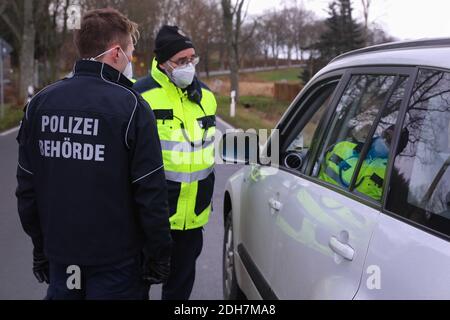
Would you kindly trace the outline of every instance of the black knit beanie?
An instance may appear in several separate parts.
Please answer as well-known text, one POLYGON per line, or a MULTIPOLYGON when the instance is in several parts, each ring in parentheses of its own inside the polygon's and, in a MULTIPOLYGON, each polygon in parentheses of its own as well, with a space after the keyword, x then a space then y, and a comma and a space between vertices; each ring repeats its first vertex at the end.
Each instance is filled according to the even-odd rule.
POLYGON ((190 48, 194 48, 192 41, 176 26, 172 26, 164 25, 159 31, 156 38, 155 43, 155 48, 154 52, 156 55, 156 60, 161 64, 167 61, 173 56, 182 50, 190 48))

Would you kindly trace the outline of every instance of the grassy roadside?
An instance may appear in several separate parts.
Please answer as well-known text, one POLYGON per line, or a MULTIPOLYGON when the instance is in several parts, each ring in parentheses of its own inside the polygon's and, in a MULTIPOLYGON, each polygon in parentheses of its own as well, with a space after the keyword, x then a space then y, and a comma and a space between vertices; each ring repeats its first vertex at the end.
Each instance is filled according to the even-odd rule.
MULTIPOLYGON (((300 76, 303 70, 299 68, 286 68, 284 69, 278 69, 267 71, 262 71, 247 73, 240 73, 239 78, 240 76, 240 81, 259 82, 276 82, 280 81, 295 82, 297 83, 301 81, 300 76)), ((223 75, 219 76, 211 76, 210 79, 201 79, 204 80, 210 80, 219 79, 225 81, 229 79, 229 75, 223 75)))
POLYGON ((18 107, 13 107, 9 105, 5 105, 5 115, 3 119, 0 119, 0 132, 7 130, 16 126, 19 124, 23 116, 23 112, 22 108, 18 107))
MULTIPOLYGON (((240 73, 240 90, 242 95, 240 98, 239 104, 236 109, 236 117, 230 118, 230 98, 225 94, 229 88, 229 84, 224 90, 216 90, 221 92, 216 95, 218 106, 217 113, 221 118, 237 128, 246 129, 254 128, 255 129, 273 129, 286 110, 290 103, 275 100, 272 96, 273 94, 273 82, 286 81, 290 83, 300 83, 301 81, 299 77, 303 71, 300 67, 283 69, 245 73, 240 73), (272 87, 264 87, 265 84, 272 85, 272 87)), ((209 83, 213 83, 216 78, 224 81, 228 81, 228 75, 223 76, 216 76, 209 79, 209 83)))
POLYGON ((232 118, 230 116, 230 97, 218 96, 217 99, 218 106, 217 111, 218 116, 230 124, 237 128, 244 129, 244 130, 252 128, 257 129, 273 129, 289 105, 288 103, 280 102, 268 97, 242 96, 240 102, 236 109, 236 117, 232 118))
POLYGON ((289 68, 287 69, 281 69, 269 71, 258 72, 250 74, 249 75, 260 81, 265 82, 274 82, 281 81, 296 82, 300 82, 300 77, 302 70, 299 68, 289 68))

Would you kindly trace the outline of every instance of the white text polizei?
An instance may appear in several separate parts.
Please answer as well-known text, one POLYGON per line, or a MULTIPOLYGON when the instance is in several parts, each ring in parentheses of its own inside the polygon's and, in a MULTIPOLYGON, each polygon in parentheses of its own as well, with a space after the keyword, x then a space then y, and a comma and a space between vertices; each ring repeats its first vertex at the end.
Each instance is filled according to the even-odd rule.
POLYGON ((99 120, 91 118, 57 116, 42 116, 41 127, 41 132, 61 133, 90 136, 97 136, 99 127, 99 120))
MULTIPOLYGON (((39 140, 39 148, 41 156, 48 158, 55 158, 79 160, 101 162, 105 162, 105 145, 101 144, 80 143, 72 140, 72 138, 65 136, 64 141, 58 140, 46 139, 39 140)), ((99 130, 99 119, 90 118, 57 116, 42 116, 41 121, 41 131, 44 133, 58 133, 66 135, 98 136, 99 130)))

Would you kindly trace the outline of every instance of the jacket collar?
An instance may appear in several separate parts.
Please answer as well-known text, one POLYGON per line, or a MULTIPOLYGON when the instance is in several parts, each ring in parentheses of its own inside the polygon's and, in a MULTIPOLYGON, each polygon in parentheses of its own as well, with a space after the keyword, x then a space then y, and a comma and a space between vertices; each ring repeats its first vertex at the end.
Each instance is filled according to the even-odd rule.
POLYGON ((158 66, 158 62, 154 59, 153 59, 151 71, 151 75, 153 79, 159 83, 164 89, 170 90, 174 90, 179 93, 181 92, 182 94, 187 96, 189 100, 195 103, 200 104, 202 99, 202 95, 201 84, 196 75, 192 84, 185 89, 179 89, 170 79, 158 66))
POLYGON ((73 72, 74 76, 81 75, 91 75, 99 77, 107 81, 114 82, 125 86, 130 88, 134 85, 130 80, 117 70, 109 65, 108 64, 90 60, 78 60, 75 65, 73 72))
POLYGON ((159 69, 157 60, 153 58, 151 70, 151 74, 152 78, 158 82, 163 88, 168 89, 176 90, 177 88, 170 79, 164 72, 159 69))

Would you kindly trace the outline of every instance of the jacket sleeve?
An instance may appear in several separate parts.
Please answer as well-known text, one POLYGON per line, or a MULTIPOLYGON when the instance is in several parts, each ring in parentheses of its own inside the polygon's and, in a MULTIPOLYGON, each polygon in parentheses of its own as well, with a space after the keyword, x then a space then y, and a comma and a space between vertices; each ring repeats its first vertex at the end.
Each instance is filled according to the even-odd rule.
POLYGON ((38 252, 43 252, 43 236, 37 206, 34 182, 34 176, 30 154, 29 130, 30 126, 29 120, 24 116, 22 121, 17 139, 19 145, 19 149, 17 173, 17 179, 18 185, 16 190, 16 194, 18 207, 18 211, 21 223, 24 230, 31 238, 35 248, 38 252))
POLYGON ((146 239, 144 250, 145 254, 152 260, 164 260, 169 258, 171 254, 172 241, 170 231, 167 185, 164 172, 161 147, 156 125, 156 121, 152 111, 145 101, 139 98, 137 106, 129 125, 126 140, 130 149, 130 156, 132 184, 134 202, 146 239))

